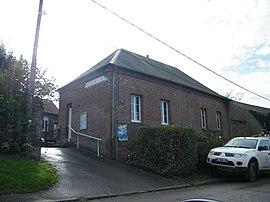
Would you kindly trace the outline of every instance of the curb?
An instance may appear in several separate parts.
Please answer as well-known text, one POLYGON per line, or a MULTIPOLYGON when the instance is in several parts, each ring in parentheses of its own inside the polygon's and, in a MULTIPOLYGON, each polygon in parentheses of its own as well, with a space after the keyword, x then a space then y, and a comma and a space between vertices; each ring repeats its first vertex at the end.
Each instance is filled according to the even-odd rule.
POLYGON ((205 185, 222 181, 223 180, 217 179, 212 179, 214 180, 210 180, 196 183, 192 184, 186 184, 173 186, 158 188, 148 189, 140 191, 136 191, 117 193, 107 194, 97 195, 89 197, 73 198, 66 199, 52 200, 42 200, 42 202, 65 202, 65 201, 69 202, 88 201, 100 199, 117 197, 124 196, 129 196, 133 195, 140 194, 155 192, 171 190, 186 188, 190 187, 201 186, 205 185))

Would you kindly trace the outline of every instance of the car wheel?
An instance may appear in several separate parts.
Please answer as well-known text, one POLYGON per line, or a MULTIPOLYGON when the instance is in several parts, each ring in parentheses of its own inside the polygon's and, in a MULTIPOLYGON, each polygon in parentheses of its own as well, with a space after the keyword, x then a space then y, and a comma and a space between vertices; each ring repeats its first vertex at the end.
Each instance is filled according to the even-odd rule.
POLYGON ((246 175, 246 179, 251 182, 254 182, 256 180, 257 174, 257 166, 256 162, 252 160, 252 161, 249 162, 248 169, 246 175))

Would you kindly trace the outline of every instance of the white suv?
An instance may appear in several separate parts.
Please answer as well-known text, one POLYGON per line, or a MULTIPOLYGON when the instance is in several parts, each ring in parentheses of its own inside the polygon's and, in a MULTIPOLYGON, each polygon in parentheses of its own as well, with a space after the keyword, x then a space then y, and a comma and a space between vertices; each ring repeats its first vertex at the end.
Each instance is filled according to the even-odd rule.
POLYGON ((241 173, 245 174, 248 181, 255 181, 258 174, 263 171, 270 171, 270 139, 266 137, 237 137, 232 139, 226 144, 222 147, 215 148, 210 151, 207 158, 207 163, 211 165, 211 170, 213 175, 216 175, 218 171, 232 172, 237 173, 241 173))

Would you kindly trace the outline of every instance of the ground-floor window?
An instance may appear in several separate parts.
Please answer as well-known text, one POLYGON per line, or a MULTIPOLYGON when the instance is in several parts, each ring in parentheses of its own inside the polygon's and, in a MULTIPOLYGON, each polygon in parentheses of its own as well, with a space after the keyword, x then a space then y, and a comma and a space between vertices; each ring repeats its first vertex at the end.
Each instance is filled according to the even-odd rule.
POLYGON ((218 130, 221 130, 222 129, 221 124, 221 112, 217 111, 216 114, 216 126, 218 130))
POLYGON ((203 108, 201 110, 201 126, 203 129, 207 128, 207 110, 203 108))
POLYGON ((141 122, 141 97, 137 95, 132 95, 131 98, 131 121, 134 122, 141 122))
POLYGON ((88 129, 87 128, 87 112, 84 112, 80 113, 80 130, 88 129))
POLYGON ((44 116, 43 119, 43 130, 44 132, 48 132, 49 130, 49 117, 44 116))
POLYGON ((169 110, 168 107, 169 109, 168 101, 166 101, 162 100, 160 104, 161 105, 160 109, 161 113, 161 124, 163 125, 167 125, 169 124, 169 120, 168 113, 169 115, 168 110, 169 110))

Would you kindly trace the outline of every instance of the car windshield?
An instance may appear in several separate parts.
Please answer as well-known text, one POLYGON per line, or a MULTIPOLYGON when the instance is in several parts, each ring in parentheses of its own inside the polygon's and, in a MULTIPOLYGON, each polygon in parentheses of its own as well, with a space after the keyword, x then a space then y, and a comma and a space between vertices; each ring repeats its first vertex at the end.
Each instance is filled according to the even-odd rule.
POLYGON ((225 146, 226 147, 230 147, 245 148, 255 149, 258 141, 257 139, 233 139, 229 141, 225 146))

